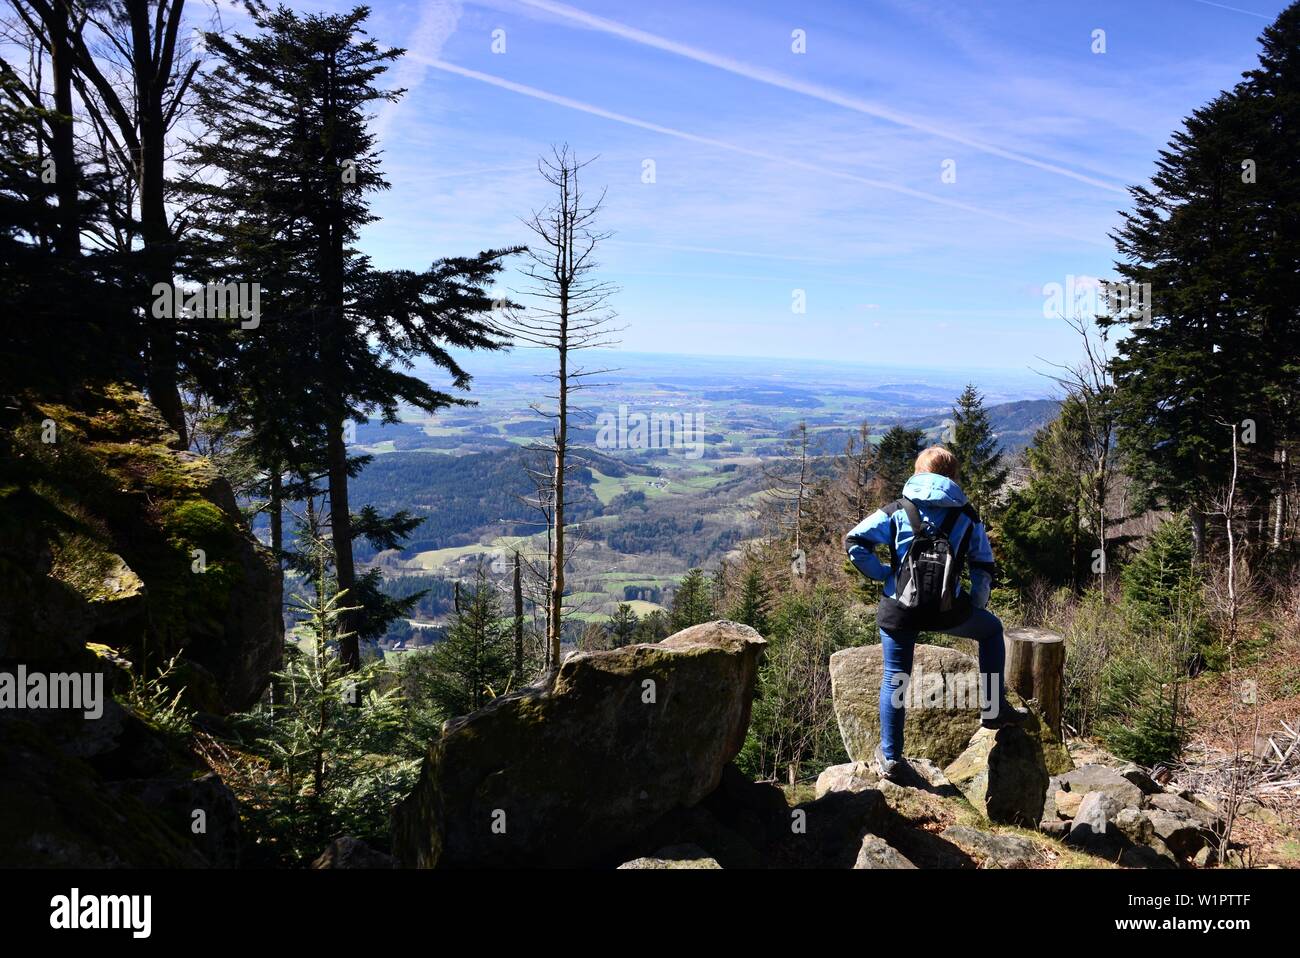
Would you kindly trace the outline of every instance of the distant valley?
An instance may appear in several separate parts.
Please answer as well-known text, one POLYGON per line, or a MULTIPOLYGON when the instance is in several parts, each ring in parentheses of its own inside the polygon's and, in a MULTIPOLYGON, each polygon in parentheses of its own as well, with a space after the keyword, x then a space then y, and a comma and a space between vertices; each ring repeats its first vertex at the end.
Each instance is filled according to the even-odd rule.
MULTIPOLYGON (((612 367, 583 392, 570 431, 581 451, 568 488, 570 533, 576 542, 568 607, 571 622, 604 621, 625 600, 641 615, 663 606, 677 580, 691 567, 712 565, 760 532, 757 508, 765 490, 763 465, 785 451, 792 429, 806 422, 813 451, 829 463, 866 419, 875 438, 895 423, 922 429, 932 441, 941 441, 956 396, 969 380, 984 392, 990 417, 1004 449, 1014 457, 1056 413, 1057 402, 1043 397, 1051 383, 1031 373, 906 370, 830 363, 608 353, 585 356, 590 368, 612 367), (662 436, 637 425, 667 424, 662 436), (627 427, 622 436, 611 426, 621 419, 627 427)), ((403 508, 425 519, 401 552, 359 552, 359 559, 381 567, 394 594, 431 589, 406 629, 399 627, 386 644, 427 640, 452 608, 450 580, 462 579, 483 562, 491 574, 505 577, 515 549, 535 561, 545 554, 544 523, 527 501, 534 488, 524 464, 539 455, 529 449, 551 426, 534 408, 547 409, 547 357, 523 351, 496 356, 468 355, 461 362, 476 375, 470 397, 477 405, 446 410, 434 417, 408 414, 397 424, 368 423, 357 427, 353 451, 374 456, 352 485, 353 509, 372 504, 387 513, 403 508)))

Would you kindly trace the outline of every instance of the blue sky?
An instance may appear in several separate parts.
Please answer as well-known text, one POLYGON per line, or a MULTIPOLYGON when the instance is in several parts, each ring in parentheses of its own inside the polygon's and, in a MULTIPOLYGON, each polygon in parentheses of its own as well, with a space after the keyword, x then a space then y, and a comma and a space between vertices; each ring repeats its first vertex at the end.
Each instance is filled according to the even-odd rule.
MULTIPOLYGON (((378 265, 418 267, 437 257, 527 241, 519 217, 550 199, 536 172, 536 158, 553 143, 568 142, 584 157, 596 156, 587 184, 608 187, 604 225, 615 233, 602 256, 605 277, 622 288, 615 300, 625 348, 645 352, 815 358, 890 364, 1014 368, 1076 358, 1073 333, 1043 313, 1043 286, 1071 276, 1110 276, 1115 252, 1107 235, 1128 202, 1125 186, 1148 180, 1154 158, 1183 117, 1255 65, 1258 32, 1285 6, 1276 0, 1132 0, 787 2, 490 0, 484 3, 375 0, 371 27, 378 40, 408 48, 409 56, 390 78, 410 92, 377 118, 392 189, 375 200, 381 218, 363 238, 378 265), (805 31, 806 53, 792 51, 794 30, 805 31), (792 312, 795 290, 804 290, 806 313, 792 312), (1104 30, 1105 53, 1093 53, 1095 30, 1104 30), (642 182, 646 160, 654 162, 655 183, 642 182), (493 52, 494 31, 504 31, 504 52, 493 52), (955 182, 942 181, 948 160, 955 161, 955 182)), ((344 9, 348 3, 293 3, 299 9, 344 9)))

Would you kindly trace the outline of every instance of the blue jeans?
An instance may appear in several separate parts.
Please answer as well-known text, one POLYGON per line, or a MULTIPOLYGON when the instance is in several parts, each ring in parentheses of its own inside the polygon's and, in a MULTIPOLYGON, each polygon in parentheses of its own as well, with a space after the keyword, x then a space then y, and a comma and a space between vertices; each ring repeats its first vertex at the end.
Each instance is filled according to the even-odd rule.
MULTIPOLYGON (((903 732, 906 709, 898 702, 906 702, 906 683, 910 680, 915 645, 919 632, 898 630, 891 633, 882 628, 880 633, 883 656, 883 670, 879 702, 882 751, 887 759, 896 760, 903 757, 903 732), (900 688, 903 694, 895 696, 900 688)), ((978 694, 982 711, 995 704, 1000 706, 1003 699, 1005 653, 1002 622, 987 609, 975 609, 969 617, 959 625, 942 631, 949 635, 977 640, 980 677, 978 694)))

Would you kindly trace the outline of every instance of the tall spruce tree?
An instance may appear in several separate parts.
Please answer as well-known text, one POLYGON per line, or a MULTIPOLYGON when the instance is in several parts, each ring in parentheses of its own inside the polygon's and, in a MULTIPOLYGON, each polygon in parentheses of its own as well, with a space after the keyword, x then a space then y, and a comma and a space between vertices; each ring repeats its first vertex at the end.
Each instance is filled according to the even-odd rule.
MULTIPOLYGON (((348 480, 360 465, 347 451, 346 426, 377 413, 384 422, 396 422, 401 403, 429 412, 467 402, 408 372, 418 357, 446 371, 454 389, 468 389, 470 378, 447 347, 495 349, 505 345, 485 320, 493 305, 487 289, 511 249, 440 260, 424 271, 377 270, 355 246, 360 229, 375 219, 368 206, 373 192, 387 189, 367 110, 401 94, 380 89, 378 80, 403 51, 378 47, 362 29, 370 11, 361 6, 345 14, 302 16, 283 8, 253 11, 257 34, 206 37, 219 62, 201 92, 205 115, 226 134, 219 146, 202 151, 202 158, 222 173, 212 197, 221 222, 213 236, 248 234, 234 266, 250 284, 266 276, 277 294, 261 325, 275 326, 274 339, 245 347, 240 396, 249 406, 248 421, 266 423, 287 387, 287 411, 305 416, 308 451, 319 451, 328 480, 335 573, 341 590, 358 591, 348 480), (239 199, 242 191, 258 197, 255 210, 239 199)), ((267 470, 289 466, 301 435, 267 435, 267 470)), ((353 669, 360 663, 356 614, 348 611, 341 622, 343 661, 353 669)))
POLYGON ((953 410, 953 431, 948 446, 960 463, 962 488, 978 512, 982 515, 991 510, 1010 470, 1003 463, 1001 451, 984 406, 983 398, 974 385, 967 384, 953 410))
POLYGON ((1153 306, 1149 316, 1107 317, 1105 323, 1127 322, 1132 334, 1121 340, 1113 367, 1122 405, 1120 448, 1147 501, 1189 510, 1199 548, 1205 547, 1205 520, 1230 468, 1231 447, 1223 420, 1253 425, 1250 462, 1245 463, 1238 492, 1255 505, 1247 529, 1266 530, 1270 489, 1279 489, 1272 528, 1286 512, 1286 464, 1294 455, 1300 376, 1300 221, 1300 60, 1300 4, 1292 4, 1262 33, 1259 66, 1234 88, 1193 113, 1161 153, 1150 185, 1130 188, 1135 203, 1115 237, 1122 260, 1116 268, 1131 284, 1150 284, 1153 306))

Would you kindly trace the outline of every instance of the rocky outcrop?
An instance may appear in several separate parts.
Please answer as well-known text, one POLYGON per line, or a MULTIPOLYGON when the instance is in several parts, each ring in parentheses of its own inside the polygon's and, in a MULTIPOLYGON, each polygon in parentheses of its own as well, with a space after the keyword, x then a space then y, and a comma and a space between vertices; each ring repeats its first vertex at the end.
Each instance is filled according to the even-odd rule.
POLYGON ((944 775, 966 798, 977 811, 991 822, 1034 827, 1041 821, 1049 780, 1042 749, 1037 717, 1031 710, 1029 718, 1020 725, 997 730, 981 729, 972 736, 965 751, 944 770, 944 775))
MULTIPOLYGON (((941 767, 953 762, 966 748, 972 735, 980 728, 978 700, 979 667, 974 657, 953 649, 917 643, 915 647, 912 677, 906 699, 905 755, 929 759, 941 767)), ((870 762, 879 739, 879 695, 883 670, 881 646, 872 645, 841 650, 831 655, 830 668, 834 708, 846 752, 853 761, 870 762)))
POLYGON ((214 713, 241 709, 255 703, 281 659, 283 643, 279 570, 274 560, 249 532, 229 485, 206 458, 170 448, 174 436, 145 397, 127 387, 107 386, 80 394, 72 404, 28 400, 14 415, 0 443, 0 564, 8 571, 0 580, 0 661, 22 661, 36 667, 89 661, 87 645, 111 650, 141 668, 154 670, 180 652, 184 683, 195 706, 214 713))
POLYGON ((578 866, 602 863, 663 815, 696 805, 718 788, 726 765, 740 750, 747 730, 758 660, 765 642, 752 628, 725 621, 693 626, 657 644, 570 655, 550 680, 498 699, 476 713, 449 721, 429 749, 417 787, 396 811, 394 850, 404 864, 422 867, 578 866))
POLYGON ((102 714, 88 717, 83 709, 33 709, 0 711, 0 737, 14 749, 0 748, 7 764, 19 753, 23 761, 0 775, 0 864, 88 866, 229 866, 238 862, 240 821, 234 797, 202 761, 119 703, 133 675, 153 675, 174 656, 179 656, 168 686, 196 709, 218 714, 248 706, 260 696, 283 652, 278 565, 251 535, 229 488, 207 459, 171 448, 173 437, 149 402, 130 388, 111 384, 91 387, 57 401, 33 397, 11 398, 0 417, 0 671, 85 676, 102 690, 102 714))

